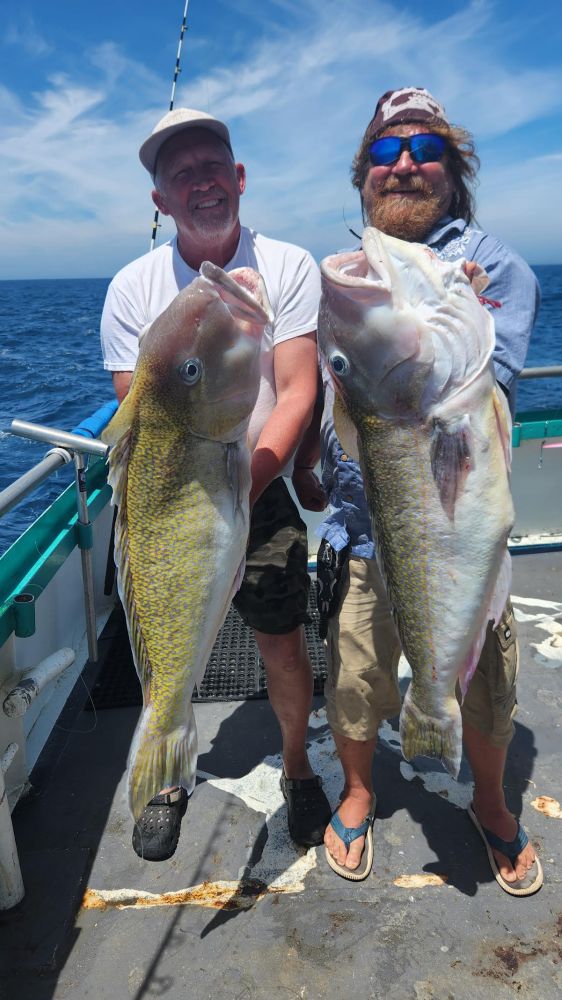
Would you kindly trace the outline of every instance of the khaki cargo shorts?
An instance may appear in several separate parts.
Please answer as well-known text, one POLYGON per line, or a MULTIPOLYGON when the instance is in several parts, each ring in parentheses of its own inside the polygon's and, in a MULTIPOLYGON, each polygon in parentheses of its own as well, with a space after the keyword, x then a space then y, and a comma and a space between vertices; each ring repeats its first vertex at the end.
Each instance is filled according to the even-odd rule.
MULTIPOLYGON (((343 573, 340 610, 329 620, 326 644, 328 668, 325 692, 328 721, 335 731, 351 739, 362 741, 375 737, 381 721, 399 715, 401 703, 397 672, 401 648, 379 570, 376 561, 351 556, 343 573)), ((516 712, 516 681, 518 666, 518 652, 516 628, 511 602, 509 600, 496 632, 489 626, 483 651, 461 708, 463 719, 498 746, 508 746, 514 732, 513 718, 516 712)))

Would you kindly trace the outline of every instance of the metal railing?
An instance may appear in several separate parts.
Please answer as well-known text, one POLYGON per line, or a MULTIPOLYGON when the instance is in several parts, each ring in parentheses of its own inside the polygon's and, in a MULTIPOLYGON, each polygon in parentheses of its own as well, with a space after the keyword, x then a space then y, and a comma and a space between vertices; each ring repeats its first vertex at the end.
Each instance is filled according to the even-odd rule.
POLYGON ((14 418, 9 429, 10 433, 32 440, 54 445, 44 458, 0 493, 0 517, 8 512, 36 489, 50 474, 63 465, 73 462, 75 469, 76 502, 78 515, 78 544, 81 556, 88 649, 89 658, 94 663, 98 657, 96 621, 92 559, 92 527, 89 521, 85 473, 88 456, 107 457, 110 447, 97 438, 117 409, 117 401, 111 401, 100 408, 70 432, 20 420, 14 418))
POLYGON ((523 369, 519 376, 519 379, 543 378, 552 377, 558 377, 562 376, 562 365, 554 365, 556 366, 531 367, 523 369))

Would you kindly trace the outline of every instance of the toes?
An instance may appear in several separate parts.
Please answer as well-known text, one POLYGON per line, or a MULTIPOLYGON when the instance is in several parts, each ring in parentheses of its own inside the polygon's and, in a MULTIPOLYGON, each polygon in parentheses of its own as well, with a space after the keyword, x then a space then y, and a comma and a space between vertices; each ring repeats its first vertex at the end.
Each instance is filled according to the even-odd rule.
POLYGON ((360 837, 352 843, 348 852, 346 860, 346 866, 352 870, 357 868, 360 863, 363 851, 365 841, 365 837, 360 837))
POLYGON ((334 834, 326 832, 324 843, 330 855, 340 866, 344 866, 352 870, 356 869, 360 864, 365 838, 360 838, 352 843, 348 850, 343 842, 334 834))
POLYGON ((507 858, 502 854, 498 853, 496 859, 501 876, 507 881, 511 883, 524 878, 532 867, 535 860, 534 854, 526 852, 515 860, 514 867, 507 858))
POLYGON ((513 882, 519 877, 516 871, 506 856, 499 852, 493 851, 500 875, 506 882, 513 882))

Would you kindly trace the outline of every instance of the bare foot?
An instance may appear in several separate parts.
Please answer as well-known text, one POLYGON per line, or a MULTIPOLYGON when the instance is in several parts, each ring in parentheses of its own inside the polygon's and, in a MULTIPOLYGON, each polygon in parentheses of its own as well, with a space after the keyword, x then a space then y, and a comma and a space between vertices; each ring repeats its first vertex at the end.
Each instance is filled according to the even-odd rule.
MULTIPOLYGON (((487 808, 475 800, 474 805, 474 810, 481 825, 504 840, 509 841, 513 840, 517 834, 517 821, 506 807, 499 807, 487 808)), ((499 869, 500 875, 508 882, 513 882, 524 878, 533 865, 536 857, 534 849, 530 841, 516 858, 513 866, 506 856, 492 847, 492 851, 499 869)))
MULTIPOLYGON (((344 796, 337 810, 340 819, 344 826, 353 828, 361 825, 371 810, 373 794, 367 790, 355 790, 348 792, 344 790, 344 796)), ((325 845, 332 858, 340 865, 353 870, 359 867, 365 843, 365 836, 361 836, 354 840, 348 848, 337 835, 332 827, 328 824, 324 838, 325 845)))

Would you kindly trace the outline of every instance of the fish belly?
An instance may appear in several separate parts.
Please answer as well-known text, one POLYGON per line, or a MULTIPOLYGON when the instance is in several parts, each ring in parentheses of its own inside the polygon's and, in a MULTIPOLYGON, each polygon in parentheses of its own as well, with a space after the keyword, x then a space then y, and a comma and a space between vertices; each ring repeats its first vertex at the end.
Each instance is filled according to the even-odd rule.
POLYGON ((475 456, 473 466, 452 514, 443 508, 430 460, 431 430, 427 424, 399 424, 371 417, 358 422, 361 461, 379 562, 403 648, 412 670, 412 680, 401 711, 400 728, 403 754, 408 760, 419 754, 439 758, 452 774, 458 775, 462 749, 462 722, 456 694, 457 679, 468 681, 478 661, 498 586, 505 589, 502 607, 508 595, 509 581, 505 568, 507 537, 514 517, 504 456, 499 439, 491 401, 474 419, 475 456))
POLYGON ((232 447, 186 435, 183 441, 176 440, 173 448, 156 448, 139 436, 131 456, 116 525, 116 551, 120 595, 125 610, 135 665, 143 690, 143 709, 132 743, 129 761, 129 796, 132 813, 136 820, 149 800, 163 788, 182 784, 190 794, 195 782, 197 744, 191 697, 194 686, 202 677, 215 640, 226 615, 244 557, 248 530, 249 459, 246 447, 239 446, 236 452, 237 466, 233 477, 232 447))

